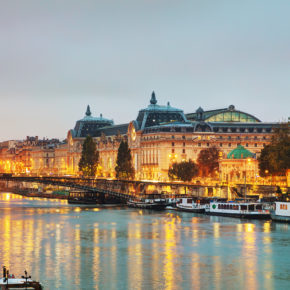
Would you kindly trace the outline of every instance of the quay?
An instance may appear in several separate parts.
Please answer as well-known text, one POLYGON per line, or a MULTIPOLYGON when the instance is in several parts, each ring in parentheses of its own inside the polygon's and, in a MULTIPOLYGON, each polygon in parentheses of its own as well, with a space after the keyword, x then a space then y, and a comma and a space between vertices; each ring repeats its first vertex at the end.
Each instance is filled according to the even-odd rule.
MULTIPOLYGON (((68 199, 66 195, 57 193, 47 193, 42 190, 38 190, 40 186, 52 186, 56 188, 64 188, 68 192, 74 190, 80 190, 86 192, 90 192, 102 197, 104 202, 108 198, 113 199, 119 203, 126 203, 130 198, 145 194, 149 194, 160 193, 167 197, 184 196, 189 195, 199 197, 212 197, 214 196, 223 198, 244 197, 245 184, 233 186, 214 184, 200 184, 186 183, 142 181, 130 180, 106 179, 98 179, 77 177, 59 176, 15 176, 4 174, 0 178, 0 190, 5 191, 9 191, 27 196, 37 197, 68 199)), ((251 185, 246 185, 247 191, 253 195, 261 195, 265 197, 271 196, 275 192, 277 187, 273 186, 263 185, 256 187, 256 191, 253 191, 251 185)), ((289 187, 285 191, 290 192, 289 187)))

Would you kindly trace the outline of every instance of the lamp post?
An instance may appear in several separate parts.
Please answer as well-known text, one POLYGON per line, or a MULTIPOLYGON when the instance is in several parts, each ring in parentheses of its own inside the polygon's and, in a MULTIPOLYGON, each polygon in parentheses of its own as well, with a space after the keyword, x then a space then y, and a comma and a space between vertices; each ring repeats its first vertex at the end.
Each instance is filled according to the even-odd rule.
POLYGON ((244 198, 246 199, 247 190, 247 186, 246 181, 247 183, 246 179, 247 181, 247 167, 249 163, 250 165, 251 160, 252 159, 249 158, 245 159, 245 169, 244 173, 245 171, 245 174, 244 183, 245 181, 244 186, 244 192, 245 190, 244 198))

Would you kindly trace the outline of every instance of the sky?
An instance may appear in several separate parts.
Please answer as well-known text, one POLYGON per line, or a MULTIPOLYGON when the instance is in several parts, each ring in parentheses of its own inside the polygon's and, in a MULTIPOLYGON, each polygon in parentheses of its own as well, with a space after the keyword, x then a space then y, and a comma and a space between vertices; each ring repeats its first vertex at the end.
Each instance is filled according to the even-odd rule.
POLYGON ((205 110, 225 108, 232 104, 239 110, 247 112, 266 122, 278 122, 287 120, 290 114, 290 0, 187 0, 102 0, 48 0, 0 0, 0 140, 23 139, 29 136, 66 139, 68 130, 74 127, 76 121, 84 116, 88 103, 94 116, 99 116, 101 112, 104 117, 114 120, 115 124, 127 123, 136 118, 139 110, 148 106, 153 89, 159 104, 164 105, 169 101, 171 106, 183 109, 185 113, 195 112, 200 105, 205 110))

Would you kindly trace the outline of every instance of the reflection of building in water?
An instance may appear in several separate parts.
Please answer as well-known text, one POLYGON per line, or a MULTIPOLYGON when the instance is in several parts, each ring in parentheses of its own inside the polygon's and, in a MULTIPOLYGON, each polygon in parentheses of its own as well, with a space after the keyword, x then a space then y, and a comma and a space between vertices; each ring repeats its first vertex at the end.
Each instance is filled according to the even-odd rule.
MULTIPOLYGON (((83 118, 77 121, 75 127, 68 132, 66 141, 29 139, 23 142, 9 141, 0 144, 0 172, 28 172, 36 174, 77 174, 82 147, 85 137, 90 134, 97 144, 100 155, 100 174, 105 177, 113 177, 116 164, 117 151, 121 140, 127 140, 132 154, 133 163, 136 173, 136 179, 166 180, 169 166, 172 162, 193 159, 195 162, 200 150, 216 146, 220 152, 220 156, 224 159, 232 150, 241 145, 257 156, 265 145, 269 143, 274 129, 279 123, 264 123, 254 116, 238 110, 232 105, 227 108, 207 111, 200 108, 194 113, 184 114, 183 110, 171 106, 169 102, 166 106, 158 105, 154 91, 148 107, 140 110, 136 119, 126 124, 115 125, 112 120, 107 119, 102 116, 93 118, 89 105, 83 118)), ((232 174, 228 172, 224 172, 228 176, 232 174)))

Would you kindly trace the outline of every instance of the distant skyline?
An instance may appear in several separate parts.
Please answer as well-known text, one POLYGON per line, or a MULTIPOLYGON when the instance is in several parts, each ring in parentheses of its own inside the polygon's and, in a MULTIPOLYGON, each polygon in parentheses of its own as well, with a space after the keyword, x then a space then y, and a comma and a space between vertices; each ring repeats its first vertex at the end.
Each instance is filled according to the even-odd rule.
POLYGON ((185 113, 194 112, 200 106, 205 110, 224 108, 232 104, 239 110, 252 114, 264 122, 275 122, 286 121, 290 115, 290 0, 259 0, 229 1, 201 0, 197 1, 149 0, 56 1, 16 0, 0 1, 0 33, 1 37, 0 54, 0 141, 15 139, 24 139, 27 135, 34 136, 65 139, 69 129, 74 128, 76 121, 84 117, 88 103, 94 116, 99 116, 101 112, 105 118, 113 119, 116 124, 127 123, 136 118, 139 110, 146 107, 154 90, 159 104, 164 105, 169 101, 172 106, 183 109, 185 113))

